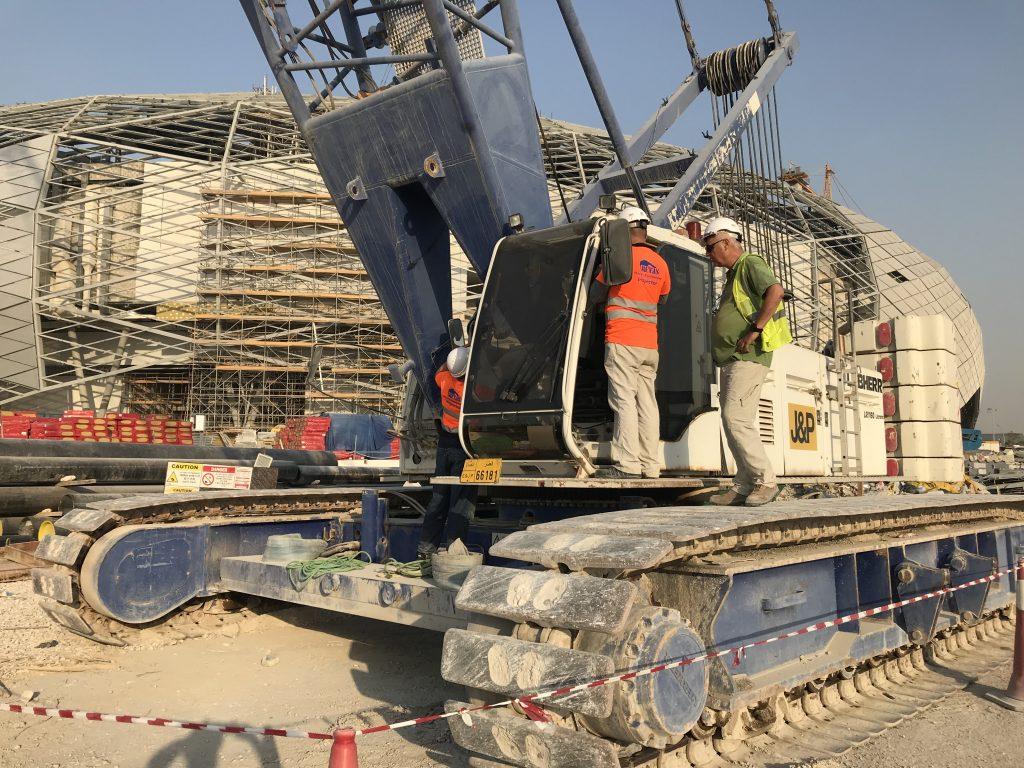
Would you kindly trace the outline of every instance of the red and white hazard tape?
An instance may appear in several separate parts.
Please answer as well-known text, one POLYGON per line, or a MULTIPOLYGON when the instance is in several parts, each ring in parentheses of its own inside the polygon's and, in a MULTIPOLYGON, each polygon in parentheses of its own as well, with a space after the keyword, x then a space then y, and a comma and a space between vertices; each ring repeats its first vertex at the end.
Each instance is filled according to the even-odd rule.
MULTIPOLYGON (((456 717, 468 719, 472 713, 518 704, 534 719, 547 719, 537 702, 561 698, 598 687, 643 677, 709 660, 731 656, 737 665, 747 650, 791 638, 831 628, 996 580, 1016 570, 1016 566, 951 587, 944 588, 810 625, 776 636, 659 664, 653 666, 583 683, 446 713, 439 713, 394 723, 353 730, 354 736, 360 736, 401 729, 456 717)), ((267 727, 230 726, 113 714, 31 706, 0 701, 0 711, 68 719, 154 726, 235 734, 246 734, 275 737, 328 740, 333 738, 333 734, 267 727)))
POLYGON ((194 722, 142 717, 130 715, 119 715, 81 711, 59 708, 50 708, 17 704, 8 702, 0 702, 0 710, 46 717, 138 725, 145 725, 179 729, 216 732, 234 734, 249 734, 262 736, 313 739, 331 739, 333 734, 267 727, 228 726, 194 722))
POLYGON ((805 635, 890 611, 902 607, 996 580, 1018 569, 1014 566, 956 586, 941 589, 833 619, 820 622, 773 637, 755 641, 730 648, 712 651, 584 683, 470 708, 465 708, 449 713, 442 713, 393 724, 373 727, 354 731, 357 736, 384 731, 398 729, 458 716, 465 718, 471 713, 518 704, 524 707, 531 719, 536 719, 536 702, 560 698, 602 686, 644 677, 661 672, 731 655, 737 664, 747 650, 798 636, 805 635))

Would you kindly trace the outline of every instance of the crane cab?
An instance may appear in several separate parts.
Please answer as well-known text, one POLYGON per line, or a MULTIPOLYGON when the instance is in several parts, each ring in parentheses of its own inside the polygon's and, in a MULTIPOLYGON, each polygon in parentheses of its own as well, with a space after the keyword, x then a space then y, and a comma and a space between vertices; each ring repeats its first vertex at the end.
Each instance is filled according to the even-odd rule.
MULTIPOLYGON (((504 238, 496 245, 473 330, 461 421, 462 442, 471 456, 502 458, 506 474, 570 476, 592 474, 608 455, 614 416, 608 404, 604 359, 605 324, 603 306, 594 301, 595 276, 602 267, 614 268, 605 217, 504 238)), ((667 302, 658 309, 660 369, 656 386, 661 418, 661 439, 668 444, 678 442, 696 417, 711 410, 713 372, 710 359, 708 332, 710 266, 697 243, 666 230, 651 227, 648 238, 669 265, 672 289, 667 302)))

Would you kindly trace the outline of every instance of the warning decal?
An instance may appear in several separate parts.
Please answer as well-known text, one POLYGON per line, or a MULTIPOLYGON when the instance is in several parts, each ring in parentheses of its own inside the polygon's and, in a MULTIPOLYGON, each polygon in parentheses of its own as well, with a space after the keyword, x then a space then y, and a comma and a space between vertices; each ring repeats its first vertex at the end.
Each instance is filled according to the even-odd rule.
POLYGON ((251 487, 252 468, 226 465, 210 465, 194 462, 168 462, 164 489, 164 493, 188 493, 206 490, 247 490, 251 487))

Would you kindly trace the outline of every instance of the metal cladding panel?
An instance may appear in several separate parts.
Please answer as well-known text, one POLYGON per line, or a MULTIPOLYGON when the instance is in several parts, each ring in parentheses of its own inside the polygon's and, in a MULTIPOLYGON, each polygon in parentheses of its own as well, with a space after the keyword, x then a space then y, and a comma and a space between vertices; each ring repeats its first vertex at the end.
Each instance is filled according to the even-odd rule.
POLYGON ((32 303, 32 276, 35 254, 36 211, 46 179, 46 169, 55 139, 52 133, 0 148, 0 328, 5 344, 0 353, 0 397, 40 387, 40 374, 32 303))
POLYGON ((552 221, 524 58, 507 56, 466 64, 491 157, 499 163, 502 189, 489 189, 478 149, 471 145, 446 72, 435 71, 309 121, 305 138, 406 353, 415 361, 420 381, 430 393, 437 393, 431 377, 448 346, 447 323, 452 313, 448 229, 453 233, 479 274, 485 274, 495 242, 504 234, 508 215, 522 212, 528 227, 545 227, 552 221), (425 161, 436 154, 440 167, 432 176, 426 172, 425 161), (358 179, 360 191, 350 195, 349 186, 358 179), (514 212, 504 203, 514 198, 514 212))

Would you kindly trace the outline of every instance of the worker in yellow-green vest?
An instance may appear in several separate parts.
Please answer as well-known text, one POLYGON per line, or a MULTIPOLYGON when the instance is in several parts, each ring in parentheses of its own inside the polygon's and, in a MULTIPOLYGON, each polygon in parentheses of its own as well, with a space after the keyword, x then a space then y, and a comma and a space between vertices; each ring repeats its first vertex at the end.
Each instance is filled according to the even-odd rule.
POLYGON ((719 305, 711 323, 712 353, 715 363, 720 367, 719 388, 720 411, 726 439, 737 466, 733 487, 711 497, 712 504, 759 506, 771 501, 779 494, 776 479, 760 437, 758 411, 761 390, 771 364, 774 350, 792 341, 782 302, 784 290, 766 261, 758 255, 744 252, 742 229, 733 219, 718 216, 709 223, 702 238, 708 258, 717 266, 727 269, 727 275, 719 305))

